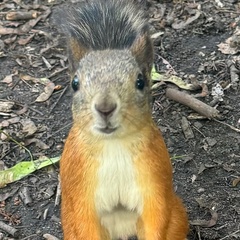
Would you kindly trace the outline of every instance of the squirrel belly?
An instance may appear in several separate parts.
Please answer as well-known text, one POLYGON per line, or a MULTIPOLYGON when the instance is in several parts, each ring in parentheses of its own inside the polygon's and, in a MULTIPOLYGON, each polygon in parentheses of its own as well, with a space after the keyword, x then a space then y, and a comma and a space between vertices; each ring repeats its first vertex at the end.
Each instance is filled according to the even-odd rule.
POLYGON ((72 108, 73 124, 66 141, 60 163, 60 176, 62 189, 61 217, 64 236, 64 240, 99 240, 126 239, 134 235, 140 240, 185 240, 188 230, 188 224, 186 211, 181 201, 174 192, 172 181, 172 168, 167 149, 161 134, 152 119, 151 112, 151 70, 153 62, 153 48, 150 37, 148 26, 143 12, 135 5, 133 0, 90 0, 75 5, 65 11, 60 9, 58 23, 65 34, 68 51, 72 87, 74 91, 72 108))

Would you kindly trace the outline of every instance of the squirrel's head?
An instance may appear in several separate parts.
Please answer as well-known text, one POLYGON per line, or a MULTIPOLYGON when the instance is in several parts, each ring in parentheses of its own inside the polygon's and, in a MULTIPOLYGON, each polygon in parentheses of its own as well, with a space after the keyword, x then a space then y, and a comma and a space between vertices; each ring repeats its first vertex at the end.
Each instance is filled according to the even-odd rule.
POLYGON ((153 62, 153 48, 149 33, 149 29, 144 12, 138 8, 133 0, 123 1, 113 0, 109 1, 103 0, 88 0, 90 1, 73 6, 66 10, 60 10, 56 21, 60 26, 66 37, 68 49, 68 56, 74 94, 73 107, 74 126, 84 131, 88 131, 99 136, 119 136, 131 134, 131 132, 138 130, 146 125, 146 118, 151 120, 150 99, 150 74, 153 62))
POLYGON ((140 68, 131 50, 106 50, 89 52, 80 62, 77 70, 72 79, 72 87, 74 91, 73 106, 73 110, 74 126, 85 132, 99 136, 107 137, 112 136, 120 137, 131 134, 138 131, 145 126, 147 121, 151 118, 150 95, 150 80, 149 71, 140 68))

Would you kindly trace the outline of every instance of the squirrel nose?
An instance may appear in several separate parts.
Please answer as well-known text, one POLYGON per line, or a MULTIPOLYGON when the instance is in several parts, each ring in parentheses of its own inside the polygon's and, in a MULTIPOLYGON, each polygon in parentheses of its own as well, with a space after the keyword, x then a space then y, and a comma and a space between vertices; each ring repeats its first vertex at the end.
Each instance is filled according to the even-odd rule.
POLYGON ((95 104, 95 108, 97 111, 101 116, 106 118, 107 117, 111 116, 114 111, 117 107, 117 104, 113 102, 109 102, 106 101, 102 102, 95 104))

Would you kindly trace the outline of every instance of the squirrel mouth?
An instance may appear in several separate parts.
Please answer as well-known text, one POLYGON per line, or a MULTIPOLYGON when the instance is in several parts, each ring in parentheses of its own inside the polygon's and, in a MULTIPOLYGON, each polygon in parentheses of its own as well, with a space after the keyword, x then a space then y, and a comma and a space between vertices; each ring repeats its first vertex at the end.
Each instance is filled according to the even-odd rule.
POLYGON ((107 127, 103 128, 98 128, 99 131, 106 134, 110 134, 116 130, 118 128, 112 128, 107 127))

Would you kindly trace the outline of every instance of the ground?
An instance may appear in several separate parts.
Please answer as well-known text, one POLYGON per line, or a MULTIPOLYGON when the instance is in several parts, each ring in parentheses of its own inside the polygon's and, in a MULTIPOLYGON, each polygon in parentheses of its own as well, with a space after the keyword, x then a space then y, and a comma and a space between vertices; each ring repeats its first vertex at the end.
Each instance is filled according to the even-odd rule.
MULTIPOLYGON (((166 83, 159 86, 154 92, 153 116, 163 134, 172 159, 174 174, 174 185, 177 193, 183 200, 188 212, 190 224, 189 240, 221 240, 240 239, 240 148, 240 94, 238 49, 239 45, 237 30, 240 23, 240 2, 232 0, 196 0, 156 1, 149 0, 145 9, 148 9, 155 48, 155 62, 157 71, 162 74, 174 74, 189 83, 197 82, 204 90, 189 91, 178 89, 186 94, 194 96, 205 103, 214 107, 220 112, 217 120, 193 117, 194 111, 188 107, 166 97, 166 88, 172 87, 177 88, 175 84, 166 83), (216 86, 220 89, 222 99, 213 98, 213 91, 216 86), (223 47, 217 45, 234 35, 233 39, 223 47)), ((10 135, 17 142, 25 145, 31 152, 34 159, 44 156, 53 157, 60 155, 71 124, 71 104, 72 92, 69 86, 66 52, 57 31, 57 26, 53 27, 51 17, 55 8, 63 5, 65 1, 17 1, 5 0, 0 5, 0 103, 7 102, 7 109, 0 111, 0 128, 10 135), (11 10, 33 10, 40 17, 37 22, 26 20, 6 21, 7 13, 11 10), (45 102, 41 94, 45 86, 54 91, 45 102), (44 78, 50 79, 48 83, 43 82, 44 78), (9 32, 12 27, 14 33, 9 32)), ((47 233, 62 239, 59 203, 55 203, 58 181, 59 165, 55 164, 49 167, 39 170, 20 180, 0 189, 0 220, 18 230, 15 238, 0 228, 0 239, 44 239, 43 235, 47 233)), ((8 168, 24 160, 30 160, 28 152, 2 133, 0 137, 0 168, 8 168)))

